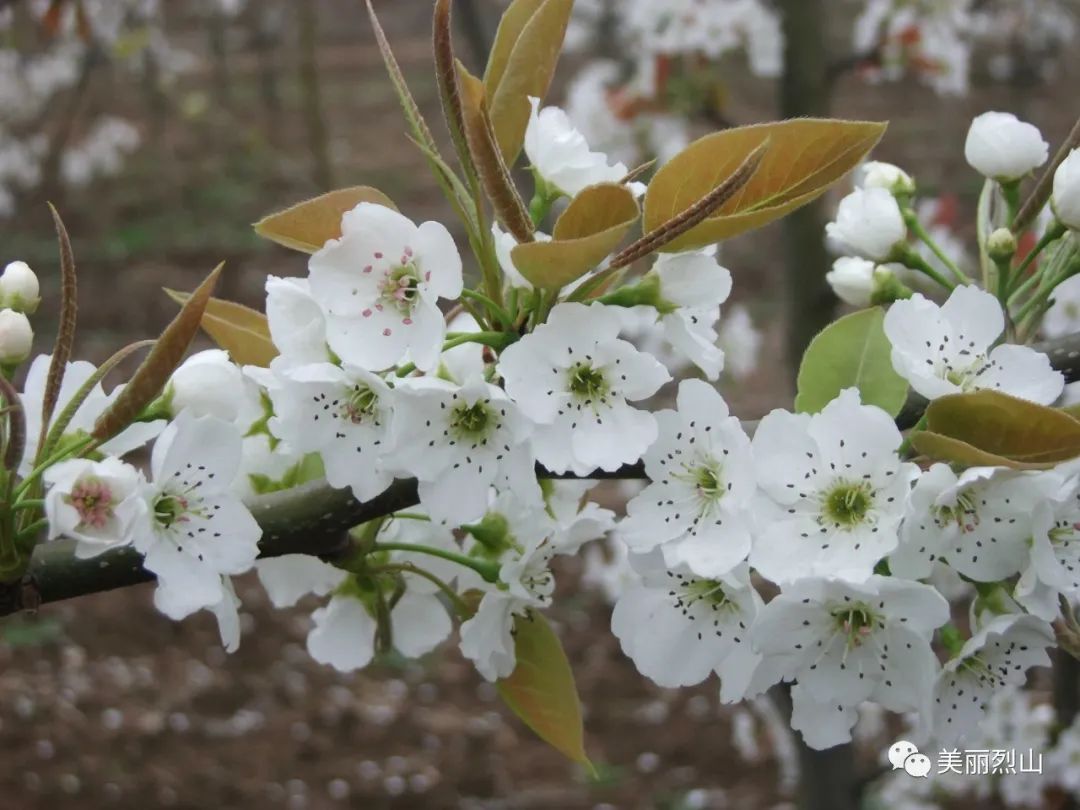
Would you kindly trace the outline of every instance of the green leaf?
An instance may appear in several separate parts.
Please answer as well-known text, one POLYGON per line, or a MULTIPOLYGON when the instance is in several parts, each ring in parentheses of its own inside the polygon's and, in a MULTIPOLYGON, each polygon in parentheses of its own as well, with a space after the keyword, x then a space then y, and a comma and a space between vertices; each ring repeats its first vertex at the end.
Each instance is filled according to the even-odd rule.
POLYGON ((775 220, 815 199, 857 165, 882 137, 886 123, 802 118, 723 130, 698 139, 660 168, 652 179, 645 197, 644 227, 647 234, 680 215, 728 178, 758 146, 769 140, 769 150, 749 182, 704 221, 665 247, 668 251, 686 250, 726 239, 775 220))
POLYGON ((993 390, 981 390, 941 397, 931 402, 926 411, 926 430, 913 434, 912 443, 919 451, 932 458, 972 466, 996 465, 1020 469, 1047 469, 1080 455, 1080 421, 1062 410, 1040 405, 993 390))
MULTIPOLYGON (((229 352, 230 358, 237 364, 267 367, 278 352, 272 341, 266 316, 262 313, 238 303, 211 297, 202 316, 201 327, 221 348, 229 352)), ((190 298, 190 294, 166 289, 165 293, 174 301, 182 305, 190 298)))
POLYGON ((506 165, 513 166, 522 146, 531 111, 528 97, 544 98, 550 85, 573 7, 573 0, 544 0, 521 26, 515 38, 515 29, 533 4, 514 4, 506 13, 513 20, 504 28, 501 24, 485 80, 486 95, 490 102, 490 117, 506 165), (514 43, 508 47, 506 43, 511 37, 514 43))
POLYGON ((803 357, 798 374, 795 407, 798 412, 817 413, 845 388, 858 387, 863 403, 878 406, 895 418, 906 401, 908 384, 894 369, 891 362, 891 346, 883 330, 884 311, 875 307, 844 316, 828 326, 814 338, 803 357))
POLYGON ((515 616, 515 650, 517 662, 514 672, 507 678, 498 681, 497 688, 504 701, 524 723, 542 739, 568 758, 594 771, 584 749, 584 730, 580 703, 570 665, 560 642, 545 618, 533 610, 526 616, 515 616))
POLYGON ((379 190, 368 186, 358 186, 332 191, 263 218, 252 227, 261 236, 289 248, 308 253, 314 253, 323 247, 328 240, 341 237, 341 217, 362 202, 369 202, 397 210, 393 202, 379 190))
POLYGON ((550 242, 535 241, 518 245, 511 250, 512 261, 521 274, 536 286, 545 289, 558 289, 574 281, 601 263, 620 243, 639 215, 639 208, 631 192, 623 185, 605 183, 586 187, 574 198, 555 224, 550 242))

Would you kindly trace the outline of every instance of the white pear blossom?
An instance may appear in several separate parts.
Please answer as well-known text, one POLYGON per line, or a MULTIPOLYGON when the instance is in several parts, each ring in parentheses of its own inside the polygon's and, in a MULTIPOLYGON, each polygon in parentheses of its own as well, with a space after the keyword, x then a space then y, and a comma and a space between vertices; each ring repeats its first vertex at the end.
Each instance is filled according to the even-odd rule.
POLYGON ((749 561, 762 575, 780 584, 811 576, 827 576, 862 581, 871 574, 877 562, 897 546, 897 532, 910 484, 917 472, 915 465, 902 462, 897 454, 902 438, 892 419, 880 408, 861 404, 857 389, 845 389, 817 415, 795 414, 776 409, 761 420, 752 444, 760 494, 756 511, 760 524, 749 561))
POLYGON ((892 293, 885 301, 897 297, 893 290, 903 290, 896 283, 895 264, 880 264, 857 257, 846 256, 835 259, 832 269, 826 273, 826 279, 839 299, 852 306, 863 308, 880 301, 882 293, 892 293))
POLYGON ((15 261, 6 265, 0 276, 0 306, 28 314, 32 314, 36 310, 40 300, 40 290, 38 278, 31 268, 25 262, 15 261))
POLYGON ((1031 530, 1030 558, 1016 588, 1015 598, 1029 611, 1049 621, 1056 619, 1059 614, 1059 597, 1063 595, 1071 602, 1076 602, 1080 596, 1080 486, 1075 472, 1059 479, 1053 473, 1043 474, 1046 496, 1036 501, 1033 508, 1029 505, 1030 522, 1024 522, 1031 530))
POLYGON ((822 750, 846 743, 851 741, 853 728, 859 719, 858 705, 849 705, 832 701, 823 702, 815 699, 810 691, 798 684, 791 686, 792 711, 790 720, 791 728, 801 734, 806 745, 817 750, 822 750))
MULTIPOLYGON (((622 163, 609 164, 607 156, 602 153, 591 151, 584 137, 573 125, 564 111, 556 106, 541 107, 539 98, 529 97, 532 109, 524 140, 524 149, 532 167, 547 184, 565 195, 573 197, 587 186, 606 182, 617 183, 627 176, 629 169, 622 163)), ((633 182, 630 186, 637 196, 644 192, 644 184, 633 182)))
POLYGON ((474 615, 460 627, 460 648, 463 655, 474 663, 479 673, 490 682, 513 674, 516 662, 513 630, 516 616, 528 621, 531 610, 548 606, 551 602, 555 584, 549 563, 556 550, 548 540, 528 538, 519 535, 514 538, 515 546, 505 553, 500 561, 499 588, 488 591, 483 597, 474 615))
POLYGON ((316 557, 302 554, 291 554, 258 560, 255 564, 256 573, 273 606, 280 609, 294 606, 301 598, 310 594, 322 597, 328 595, 348 577, 348 572, 322 561, 316 557))
POLYGON ((1035 616, 1012 614, 1000 616, 989 622, 965 643, 957 655, 946 663, 938 677, 934 692, 933 723, 935 740, 939 743, 951 743, 975 733, 995 692, 1010 685, 1023 686, 1028 668, 1049 665, 1051 661, 1045 650, 1055 644, 1053 629, 1047 622, 1035 616))
POLYGON ((615 527, 615 514, 610 509, 606 509, 587 499, 588 492, 596 483, 591 481, 550 480, 543 483, 545 511, 554 521, 557 527, 551 537, 551 541, 558 554, 576 554, 585 543, 602 538, 615 527))
POLYGON ((713 387, 700 380, 684 380, 678 388, 677 411, 663 410, 656 413, 660 435, 642 458, 651 483, 627 505, 628 517, 620 524, 619 535, 633 551, 642 552, 661 547, 667 565, 673 569, 684 566, 699 577, 717 577, 728 573, 747 558, 751 545, 749 508, 756 489, 751 445, 738 420, 730 415, 725 401, 713 387))
POLYGON ((658 435, 655 418, 648 412, 633 408, 628 402, 644 399, 655 393, 671 376, 654 358, 635 349, 632 344, 618 338, 620 318, 612 309, 598 304, 563 303, 553 309, 546 323, 503 351, 497 369, 505 380, 506 390, 525 415, 538 424, 533 437, 533 449, 538 460, 550 470, 584 475, 598 468, 610 471, 637 460, 658 435))
POLYGON ((886 261, 896 246, 904 241, 907 231, 898 203, 891 193, 882 187, 857 188, 841 200, 838 207, 835 221, 826 224, 826 235, 860 257, 876 261, 886 261))
POLYGON ((462 265, 456 246, 444 225, 429 221, 418 226, 394 210, 371 203, 361 203, 342 217, 342 237, 328 241, 309 261, 311 293, 326 315, 328 343, 337 356, 348 363, 371 370, 386 369, 408 358, 421 370, 430 370, 437 362, 445 330, 444 318, 437 305, 438 298, 456 298, 462 290, 462 265))
POLYGON ((265 284, 267 322, 273 343, 280 353, 271 363, 274 368, 325 362, 330 359, 326 338, 326 317, 312 294, 309 280, 305 278, 281 278, 269 276, 265 284))
POLYGON ((660 313, 659 318, 666 340, 680 353, 696 365, 711 380, 716 380, 724 365, 724 352, 717 344, 718 335, 714 327, 720 316, 719 306, 729 297, 732 287, 731 272, 720 265, 714 257, 715 251, 695 251, 675 254, 660 254, 651 271, 659 281, 659 296, 662 301, 675 307, 673 311, 660 313))
POLYGON ((1020 120, 1012 113, 986 112, 974 118, 967 134, 964 150, 965 158, 970 165, 987 178, 1005 182, 1017 180, 1042 165, 1047 160, 1049 147, 1036 127, 1020 120))
MULTIPOLYGON (((1053 179, 1051 205, 1058 220, 1073 230, 1080 230, 1080 148, 1074 148, 1056 169, 1053 179)), ((2 277, 0 277, 0 292, 2 292, 2 277)))
MULTIPOLYGON (((484 376, 486 365, 486 353, 490 351, 485 345, 475 342, 465 342, 442 352, 437 373, 438 377, 460 385, 470 379, 484 376)), ((472 315, 466 312, 461 312, 448 323, 448 331, 458 333, 475 333, 481 331, 480 326, 472 315)))
POLYGON ((259 396, 251 380, 245 377, 241 369, 229 359, 228 352, 218 349, 209 349, 197 353, 186 359, 171 376, 164 395, 173 416, 188 408, 195 416, 210 415, 229 422, 236 422, 245 429, 260 416, 259 396))
POLYGON ((974 467, 956 475, 947 464, 937 463, 920 476, 906 505, 900 545, 890 557, 890 567, 894 575, 916 579, 929 576, 934 562, 944 561, 960 574, 977 581, 992 582, 1017 574, 1025 564, 1028 551, 1026 541, 1032 534, 1032 511, 1052 490, 1055 481, 1044 475, 998 468, 974 467))
POLYGON ((335 487, 349 487, 360 501, 369 500, 385 490, 392 480, 391 474, 385 470, 383 460, 390 448, 390 426, 394 400, 391 389, 378 375, 347 364, 340 367, 325 362, 288 368, 277 373, 279 383, 268 389, 274 408, 274 415, 270 420, 270 430, 294 451, 301 453, 317 452, 322 456, 328 482, 335 487))
POLYGON ((241 574, 254 566, 261 530, 250 513, 230 490, 241 461, 241 437, 237 427, 211 416, 197 417, 185 411, 165 430, 154 445, 151 462, 153 482, 145 494, 151 519, 146 530, 134 537, 134 545, 144 556, 144 566, 158 576, 159 605, 171 618, 178 619, 223 600, 222 575, 241 574))
POLYGON ((532 426, 503 390, 474 377, 461 386, 434 380, 399 387, 393 425, 393 466, 418 478, 421 503, 434 520, 458 524, 482 517, 488 505, 488 489, 496 484, 514 491, 523 499, 540 497, 529 440, 532 426))
POLYGON ((147 504, 143 497, 144 479, 138 470, 114 457, 107 457, 100 462, 87 459, 73 459, 48 467, 43 476, 47 489, 45 511, 49 526, 48 537, 51 541, 63 535, 78 540, 75 551, 78 558, 92 557, 110 548, 129 544, 148 518, 147 504))
MULTIPOLYGON (((372 661, 376 650, 378 623, 373 612, 375 589, 385 584, 369 577, 362 581, 347 572, 305 555, 287 555, 278 558, 258 561, 256 565, 259 578, 275 607, 290 607, 307 594, 332 597, 326 605, 318 608, 312 614, 313 626, 307 637, 307 649, 315 660, 346 672, 365 667, 372 661)), ((452 625, 447 612, 435 594, 436 586, 419 576, 403 573, 405 591, 389 606, 389 628, 393 647, 407 657, 418 657, 429 652, 450 635, 452 625)))
POLYGON ((880 161, 868 161, 859 168, 859 185, 863 188, 881 188, 893 193, 903 193, 910 194, 915 192, 915 183, 911 176, 901 168, 893 164, 880 161))
MULTIPOLYGON (((18 471, 20 475, 28 475, 32 469, 41 427, 41 418, 45 389, 52 358, 47 355, 38 355, 29 367, 20 398, 26 423, 27 443, 18 471)), ((165 424, 163 419, 146 423, 136 422, 96 449, 103 454, 121 456, 145 444, 163 431, 165 424)), ((107 395, 99 384, 94 386, 74 414, 64 434, 69 435, 92 430, 95 422, 121 390, 119 386, 107 395)), ((51 423, 63 412, 74 396, 98 369, 86 360, 67 363, 51 423)))
POLYGON ((22 362, 30 355, 33 343, 33 330, 26 315, 13 309, 1 309, 0 314, 0 363, 7 365, 14 365, 22 362))
MULTIPOLYGON (((834 732, 845 724, 850 730, 850 709, 869 699, 892 711, 919 711, 927 717, 938 664, 930 645, 931 633, 949 619, 948 603, 931 586, 875 575, 858 584, 833 579, 805 578, 787 587, 760 611, 750 633, 755 647, 764 657, 763 665, 778 679, 797 679, 800 692, 797 709, 802 715, 808 711, 831 725, 834 732), (830 712, 839 716, 827 722, 830 712)), ((828 744, 844 741, 844 734, 828 744)))
POLYGON ((1052 369, 1047 356, 1028 347, 1011 344, 993 345, 1004 329, 1005 321, 1000 305, 994 296, 971 285, 961 285, 954 290, 946 302, 940 306, 918 294, 893 304, 885 316, 884 330, 892 346, 892 365, 918 393, 929 399, 952 393, 988 388, 1042 404, 1050 404, 1060 396, 1064 386, 1064 376, 1052 369))
MULTIPOLYGON (((222 587, 223 595, 221 600, 208 608, 215 617, 224 649, 228 653, 233 653, 239 648, 241 633, 239 610, 241 603, 230 578, 222 576, 222 587)), ((155 600, 165 591, 158 591, 155 594, 155 600)))
POLYGON ((826 279, 837 296, 847 304, 858 307, 866 307, 870 305, 874 286, 875 263, 869 260, 857 257, 842 257, 835 260, 833 267, 826 275, 826 279))
POLYGON ((641 575, 641 582, 626 587, 619 596, 612 615, 612 632, 619 639, 624 653, 631 658, 641 673, 662 687, 681 687, 699 683, 715 672, 721 677, 721 702, 732 703, 742 699, 760 659, 750 645, 750 628, 763 602, 751 585, 748 566, 743 563, 716 578, 698 577, 682 568, 668 570, 659 554, 636 557, 633 564, 641 575))

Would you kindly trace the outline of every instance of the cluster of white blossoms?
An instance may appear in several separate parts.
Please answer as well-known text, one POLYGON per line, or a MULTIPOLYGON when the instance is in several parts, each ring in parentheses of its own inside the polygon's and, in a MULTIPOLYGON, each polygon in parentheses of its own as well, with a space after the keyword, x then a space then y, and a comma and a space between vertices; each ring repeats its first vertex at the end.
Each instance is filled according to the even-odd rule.
MULTIPOLYGON (((237 366, 218 349, 192 356, 135 424, 89 456, 45 466, 48 536, 73 538, 79 557, 131 546, 158 580, 154 603, 173 619, 204 609, 216 613, 229 649, 239 642, 238 602, 230 577, 255 569, 275 606, 318 596, 307 647, 314 658, 345 671, 368 665, 380 651, 422 656, 451 636, 458 618, 460 651, 490 681, 515 671, 517 629, 556 598, 556 560, 609 533, 630 573, 619 578, 611 629, 643 675, 666 687, 696 684, 717 674, 724 703, 752 698, 780 682, 792 683, 792 724, 814 748, 845 742, 864 701, 918 717, 921 730, 945 742, 974 734, 992 696, 1046 662, 1059 601, 1080 597, 1080 468, 1071 463, 1040 471, 919 464, 890 414, 846 387, 814 414, 775 409, 752 428, 732 415, 713 383, 725 367, 721 312, 733 280, 711 249, 661 254, 636 278, 590 296, 532 288, 511 235, 494 231, 505 307, 465 285, 462 260, 449 230, 435 222, 415 223, 392 207, 362 201, 342 216, 339 233, 310 256, 305 277, 266 280, 267 327, 277 353, 267 367, 237 366), (258 560, 261 529, 251 514, 261 497, 319 479, 367 504, 408 479, 416 481, 412 504, 353 528, 344 554, 326 561, 299 554, 258 560), (604 475, 646 478, 621 519, 588 499, 589 478, 604 475), (945 571, 977 588, 966 636, 950 623, 950 605, 936 583, 945 571), (684 379, 658 396, 674 375, 641 335, 643 324, 655 342, 710 380, 684 379), (153 438, 150 470, 142 470, 123 456, 153 438)), ((916 262, 907 243, 914 181, 896 167, 870 163, 828 232, 870 267, 866 301, 893 302, 883 320, 894 372, 926 400, 986 388, 1045 405, 1060 398, 1065 379, 1038 350, 1000 340, 1012 327, 998 295, 948 279, 943 304, 879 276, 881 262, 916 262)), ((646 189, 572 127, 561 110, 534 103, 523 142, 536 179, 536 206, 548 205, 595 182, 626 183, 635 197, 646 189)), ((1021 122, 979 118, 968 141, 968 159, 1006 193, 1012 182, 1047 159, 1021 122)), ((111 401, 86 365, 72 364, 59 395, 59 413, 79 388, 93 387, 62 430, 77 443, 111 401)), ((40 412, 47 359, 37 358, 22 396, 28 416, 40 412)), ((1057 223, 1072 217, 1075 165, 1067 163, 1054 196, 1057 223)))

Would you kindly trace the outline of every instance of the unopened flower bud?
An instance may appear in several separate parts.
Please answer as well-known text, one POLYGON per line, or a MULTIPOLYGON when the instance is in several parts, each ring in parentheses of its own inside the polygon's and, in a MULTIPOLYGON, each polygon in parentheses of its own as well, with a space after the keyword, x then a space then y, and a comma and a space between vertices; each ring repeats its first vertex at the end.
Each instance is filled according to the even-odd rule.
POLYGON ((1052 194, 1052 208, 1059 221, 1069 228, 1075 230, 1080 230, 1080 149, 1073 149, 1063 162, 1059 165, 1054 175, 1052 194))
POLYGON ((0 363, 7 365, 18 364, 27 358, 31 350, 33 338, 33 332, 29 321, 25 314, 11 309, 2 309, 0 313, 0 363))
POLYGON ((894 194, 913 194, 915 190, 915 183, 912 177, 896 165, 880 161, 870 161, 863 165, 861 173, 861 187, 866 188, 882 188, 894 194))
POLYGON ((988 236, 986 247, 987 253, 996 262, 1008 262, 1014 255, 1017 248, 1016 239, 1009 228, 998 228, 988 236))
POLYGON ((988 112, 976 117, 971 124, 965 143, 965 158, 970 165, 986 177, 1001 182, 1016 181, 1047 161, 1049 147, 1036 127, 1020 120, 1010 113, 988 112))
POLYGON ((905 239, 907 230, 899 205, 890 192, 880 188, 857 189, 842 199, 838 207, 835 221, 826 224, 826 234, 858 256, 876 261, 887 260, 895 247, 905 239))
POLYGON ((31 314, 36 310, 40 300, 40 290, 37 276, 25 262, 17 261, 8 264, 0 276, 0 305, 24 313, 31 314))
POLYGON ((873 262, 856 257, 842 257, 834 262, 833 269, 826 274, 826 279, 838 297, 847 304, 858 307, 890 303, 896 300, 910 297, 912 293, 899 279, 889 265, 877 265, 873 262))

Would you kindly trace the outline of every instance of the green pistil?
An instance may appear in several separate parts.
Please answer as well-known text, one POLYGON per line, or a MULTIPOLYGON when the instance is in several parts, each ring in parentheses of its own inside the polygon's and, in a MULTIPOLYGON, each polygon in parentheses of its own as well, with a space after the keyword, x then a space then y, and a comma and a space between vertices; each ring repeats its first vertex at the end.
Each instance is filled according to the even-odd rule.
POLYGON ((375 413, 379 398, 379 396, 367 386, 358 384, 354 386, 345 406, 345 414, 353 423, 360 424, 375 413))
POLYGON ((602 372, 585 363, 578 363, 569 369, 569 390, 579 398, 590 400, 599 400, 607 393, 608 387, 607 382, 602 372))
POLYGON ((187 500, 179 496, 168 494, 163 494, 155 500, 153 508, 155 521, 166 529, 170 528, 176 523, 180 521, 187 510, 187 500))
POLYGON ((872 493, 868 484, 862 483, 841 483, 834 487, 825 497, 823 511, 825 517, 829 522, 845 528, 851 528, 864 522, 873 502, 872 493))
POLYGON ((722 494, 722 484, 720 478, 720 471, 709 467, 700 467, 695 470, 695 483, 700 493, 704 496, 710 498, 714 498, 722 494))
POLYGON ((477 402, 471 405, 460 405, 453 409, 450 421, 450 426, 459 438, 478 438, 483 436, 487 431, 491 422, 492 414, 486 403, 482 402, 477 402))
POLYGON ((716 580, 702 579, 693 581, 686 586, 684 593, 684 597, 688 606, 702 601, 718 607, 723 607, 729 604, 729 600, 726 595, 722 583, 716 580))

